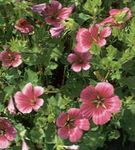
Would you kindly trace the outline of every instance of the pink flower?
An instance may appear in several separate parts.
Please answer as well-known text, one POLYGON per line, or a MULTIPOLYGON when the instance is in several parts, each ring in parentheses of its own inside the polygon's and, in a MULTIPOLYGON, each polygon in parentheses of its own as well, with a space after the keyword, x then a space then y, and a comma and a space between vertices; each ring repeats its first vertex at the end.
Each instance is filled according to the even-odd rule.
POLYGON ((9 112, 11 113, 9 114, 16 114, 16 109, 14 103, 13 98, 11 97, 8 104, 8 108, 7 106, 9 112))
POLYGON ((113 86, 109 83, 105 82, 99 82, 95 87, 91 85, 82 90, 80 97, 83 102, 80 109, 81 109, 82 113, 84 117, 88 118, 92 117, 93 122, 97 125, 102 125, 106 123, 110 120, 111 116, 111 113, 115 113, 119 112, 121 106, 121 102, 118 96, 114 95, 114 90, 113 86))
POLYGON ((4 118, 0 117, 0 149, 5 149, 9 147, 11 141, 13 141, 16 137, 16 130, 12 125, 9 120, 8 120, 4 118))
POLYGON ((0 52, 0 61, 2 61, 2 65, 6 67, 12 67, 10 66, 14 67, 18 67, 22 62, 22 59, 20 53, 18 52, 12 52, 7 50, 3 50, 5 51, 0 52))
POLYGON ((32 110, 37 111, 38 111, 39 108, 43 105, 44 101, 41 97, 40 99, 39 96, 40 96, 44 93, 44 89, 42 87, 38 86, 33 87, 31 83, 27 83, 29 84, 26 84, 22 91, 23 92, 19 91, 17 92, 14 97, 17 109, 21 112, 25 114, 26 113, 30 113, 32 110))
POLYGON ((110 36, 111 34, 111 28, 109 27, 105 27, 98 25, 100 24, 94 24, 96 25, 92 25, 89 29, 83 28, 79 29, 78 33, 77 31, 76 41, 77 39, 76 51, 81 52, 81 53, 86 52, 90 50, 92 45, 94 42, 101 47, 105 45, 106 45, 106 40, 105 38, 110 36))
POLYGON ((64 29, 64 26, 60 25, 61 26, 51 28, 50 31, 52 37, 59 37, 61 33, 64 29))
POLYGON ((63 9, 61 3, 60 3, 56 0, 52 0, 52 2, 48 4, 46 4, 46 9, 45 7, 44 11, 42 11, 43 16, 45 17, 45 21, 49 24, 55 26, 55 27, 60 25, 62 21, 66 20, 67 19, 68 19, 72 12, 73 8, 74 7, 63 7, 63 9))
POLYGON ((82 70, 80 69, 87 70, 90 68, 89 60, 90 61, 91 56, 89 52, 84 53, 80 53, 77 52, 73 53, 72 53, 68 55, 67 61, 72 64, 72 65, 71 69, 76 72, 80 72, 82 70))
POLYGON ((29 148, 26 142, 24 141, 26 140, 23 140, 22 145, 22 150, 29 150, 29 148))
POLYGON ((65 28, 63 24, 63 21, 67 20, 70 16, 74 8, 74 6, 68 7, 62 7, 62 4, 56 0, 52 0, 51 3, 48 4, 44 3, 36 5, 35 4, 32 8, 33 11, 38 13, 44 17, 47 24, 54 26, 50 29, 51 36, 54 37, 59 37, 61 32, 64 31, 65 28))
POLYGON ((101 47, 105 45, 106 45, 106 39, 105 38, 110 36, 111 34, 111 28, 109 27, 104 27, 97 24, 94 25, 89 28, 91 35, 92 38, 95 43, 101 47))
POLYGON ((21 18, 17 21, 19 22, 15 25, 16 26, 14 27, 22 33, 27 34, 33 31, 34 29, 34 27, 28 23, 26 19, 25 18, 21 18))
POLYGON ((83 119, 80 111, 80 109, 74 108, 70 108, 67 113, 62 112, 59 116, 56 121, 56 125, 58 126, 58 134, 61 138, 66 139, 68 139, 68 137, 71 142, 76 142, 82 137, 83 133, 83 131, 88 131, 90 127, 90 125, 88 119, 84 118, 83 119))
POLYGON ((125 22, 131 18, 132 16, 131 10, 127 7, 126 7, 122 9, 113 9, 109 11, 110 16, 116 20, 116 22, 121 23, 125 22))
POLYGON ((125 22, 129 20, 132 16, 131 10, 127 7, 126 7, 122 9, 111 9, 109 12, 110 16, 105 19, 105 20, 100 23, 102 25, 108 25, 117 26, 118 28, 122 28, 125 22))

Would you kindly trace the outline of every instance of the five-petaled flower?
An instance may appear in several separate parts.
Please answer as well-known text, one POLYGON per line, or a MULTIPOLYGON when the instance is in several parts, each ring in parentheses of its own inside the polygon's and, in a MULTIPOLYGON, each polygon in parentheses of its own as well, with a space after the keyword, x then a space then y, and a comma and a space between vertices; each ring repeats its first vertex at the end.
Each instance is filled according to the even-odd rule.
POLYGON ((39 5, 34 5, 32 8, 33 11, 38 13, 43 16, 47 24, 54 26, 50 29, 51 36, 54 37, 58 37, 65 28, 63 22, 69 18, 74 8, 74 6, 66 7, 62 7, 62 4, 56 0, 52 0, 51 3, 45 4, 47 3, 37 4, 39 5))
POLYGON ((74 108, 70 108, 67 113, 63 112, 59 115, 56 121, 56 124, 58 128, 58 134, 61 138, 66 139, 70 138, 69 139, 72 143, 73 141, 73 143, 78 141, 82 136, 84 131, 88 131, 90 127, 90 125, 88 119, 82 117, 82 115, 80 111, 80 109, 74 108))
POLYGON ((0 117, 0 149, 4 149, 8 148, 10 144, 16 137, 16 130, 12 125, 9 120, 8 120, 4 118, 0 117))
POLYGON ((18 52, 14 52, 7 50, 3 50, 5 51, 0 52, 0 61, 2 61, 2 66, 9 67, 18 67, 22 62, 21 54, 18 52))
POLYGON ((71 69, 76 72, 80 72, 82 70, 80 69, 87 70, 90 68, 90 63, 89 63, 91 56, 89 52, 83 53, 74 52, 74 53, 69 54, 67 58, 67 61, 70 63, 72 63, 72 65, 71 69))
POLYGON ((93 117, 92 118, 93 122, 97 125, 102 125, 106 123, 110 120, 111 116, 111 113, 116 113, 120 111, 121 103, 121 102, 118 96, 114 95, 114 90, 113 86, 109 83, 105 82, 99 82, 95 87, 91 85, 82 90, 81 94, 80 95, 82 102, 83 102, 80 108, 84 117, 89 118, 93 117))
POLYGON ((21 33, 26 34, 27 34, 33 31, 34 29, 34 27, 30 24, 29 24, 25 18, 21 18, 17 21, 17 25, 16 23, 15 28, 21 32, 21 33))
POLYGON ((119 28, 122 28, 125 22, 129 20, 132 16, 131 10, 127 7, 126 7, 122 9, 111 9, 109 12, 109 14, 110 16, 104 19, 100 24, 103 25, 108 25, 115 26, 119 28))
POLYGON ((62 7, 62 4, 56 0, 52 0, 52 2, 51 3, 44 5, 46 4, 40 4, 35 6, 37 7, 33 6, 33 10, 36 12, 38 12, 38 13, 43 15, 45 19, 46 23, 47 23, 56 27, 57 26, 61 25, 62 21, 66 20, 67 19, 68 19, 72 12, 73 8, 74 7, 62 7))
POLYGON ((15 101, 17 109, 21 112, 24 113, 30 113, 32 110, 37 111, 38 111, 41 106, 43 105, 44 101, 41 97, 40 99, 39 96, 40 96, 44 93, 44 89, 40 86, 37 86, 33 87, 31 83, 27 83, 29 84, 26 84, 24 88, 23 87, 22 92, 20 91, 17 92, 14 96, 15 101))
POLYGON ((77 40, 76 51, 83 53, 86 52, 90 50, 93 43, 95 43, 101 47, 105 45, 106 45, 106 40, 105 38, 110 36, 111 34, 111 28, 109 27, 104 27, 98 24, 96 24, 91 26, 87 29, 88 28, 80 28, 78 32, 77 31, 76 40, 77 40))

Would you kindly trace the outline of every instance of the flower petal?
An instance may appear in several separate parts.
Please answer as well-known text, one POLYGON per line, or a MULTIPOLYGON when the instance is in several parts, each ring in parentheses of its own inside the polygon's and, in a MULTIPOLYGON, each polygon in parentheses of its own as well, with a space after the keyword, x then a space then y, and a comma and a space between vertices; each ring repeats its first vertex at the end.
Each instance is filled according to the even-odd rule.
POLYGON ((80 107, 81 113, 84 118, 91 118, 95 109, 96 108, 94 104, 89 102, 90 103, 82 103, 82 105, 80 107))
POLYGON ((105 99, 104 104, 109 112, 114 113, 116 113, 120 111, 121 106, 121 102, 118 96, 113 96, 113 97, 105 99))
POLYGON ((68 19, 72 12, 73 8, 74 7, 65 7, 61 9, 58 15, 59 18, 63 20, 64 20, 68 19))
POLYGON ((40 98, 39 98, 37 99, 36 100, 36 104, 34 104, 32 108, 36 111, 38 111, 40 107, 44 104, 44 100, 40 98))
POLYGON ((26 102, 28 98, 27 96, 22 93, 22 92, 19 91, 15 93, 17 94, 14 95, 15 102, 18 103, 21 101, 22 102, 26 102))
POLYGON ((64 127, 58 129, 58 134, 61 138, 66 139, 69 137, 69 132, 68 128, 64 127))
POLYGON ((22 150, 29 150, 29 148, 26 142, 23 140, 22 145, 22 150))
POLYGON ((12 97, 11 97, 8 103, 8 107, 7 107, 9 112, 12 114, 16 114, 16 110, 12 97))
POLYGON ((59 115, 59 116, 56 121, 56 125, 59 127, 64 127, 65 124, 68 118, 68 114, 63 112, 59 115))
POLYGON ((22 62, 22 59, 20 53, 14 52, 14 55, 15 59, 12 63, 13 68, 14 67, 18 67, 22 62))
POLYGON ((92 40, 91 35, 88 29, 84 28, 80 28, 78 32, 77 33, 76 38, 77 42, 78 42, 76 47, 76 51, 81 52, 81 53, 86 52, 90 49, 92 44, 92 40))
POLYGON ((86 63, 82 65, 83 70, 87 70, 91 68, 89 67, 91 67, 89 63, 86 63))
POLYGON ((113 16, 118 14, 122 11, 119 9, 111 9, 109 12, 110 15, 113 16))
POLYGON ((72 53, 68 55, 67 60, 69 63, 72 63, 77 61, 78 59, 77 55, 73 53, 72 53))
POLYGON ((114 93, 114 89, 112 85, 110 83, 104 82, 99 82, 96 86, 95 88, 100 97, 107 98, 111 97, 114 93))
POLYGON ((82 136, 83 135, 83 131, 81 130, 77 127, 72 129, 69 131, 69 140, 74 143, 78 141, 82 136))
POLYGON ((13 62, 12 63, 13 68, 14 67, 18 67, 22 62, 22 61, 21 57, 20 59, 18 59, 13 62))
POLYGON ((89 30, 93 39, 96 41, 98 40, 98 37, 99 25, 97 24, 94 25, 89 28, 89 30))
POLYGON ((49 4, 48 5, 53 6, 51 7, 57 9, 55 10, 60 10, 62 8, 62 4, 56 0, 51 0, 53 1, 49 4))
POLYGON ((64 26, 57 26, 59 27, 54 27, 50 29, 51 36, 54 37, 59 37, 62 31, 63 33, 64 29, 64 26))
POLYGON ((15 128, 13 128, 10 124, 10 127, 8 127, 6 132, 5 136, 9 141, 13 141, 15 139, 17 132, 15 128))
POLYGON ((104 39, 99 39, 97 44, 101 47, 105 45, 106 45, 106 40, 104 39))
POLYGON ((111 35, 112 29, 110 27, 106 27, 102 30, 101 30, 100 34, 101 38, 109 37, 111 35))
POLYGON ((44 93, 44 88, 40 86, 35 86, 34 89, 34 96, 37 97, 38 97, 44 93))
POLYGON ((88 102, 96 98, 97 96, 97 91, 96 93, 95 87, 90 85, 91 86, 88 86, 84 89, 81 91, 80 97, 83 102, 88 102))
POLYGON ((71 69, 75 72, 80 72, 81 70, 81 66, 82 65, 76 63, 72 64, 72 65, 71 69))
POLYGON ((123 8, 123 11, 126 12, 127 12, 127 16, 125 21, 129 20, 132 16, 131 10, 127 7, 123 8))
POLYGON ((97 125, 102 125, 106 123, 110 120, 111 116, 111 113, 101 106, 98 107, 98 109, 97 107, 93 113, 92 118, 93 122, 97 125))
POLYGON ((19 92, 17 92, 14 97, 17 109, 21 112, 24 113, 30 113, 32 110, 32 106, 30 100, 29 101, 28 97, 26 97, 23 93, 19 92))
POLYGON ((83 119, 77 119, 75 122, 75 126, 76 126, 81 129, 87 131, 89 130, 90 126, 89 120, 85 118, 83 119))
POLYGON ((34 94, 32 84, 31 83, 27 83, 24 87, 22 91, 22 93, 28 97, 29 98, 33 99, 34 94))
POLYGON ((26 113, 30 113, 32 110, 32 106, 25 105, 24 103, 20 103, 16 105, 17 109, 24 114, 26 113))
POLYGON ((76 118, 81 118, 80 109, 76 108, 71 108, 68 110, 69 118, 78 119, 76 118))
POLYGON ((5 149, 9 147, 10 143, 5 136, 0 136, 0 149, 5 149))
POLYGON ((46 7, 46 3, 42 3, 40 4, 34 5, 32 8, 33 13, 34 12, 36 12, 41 15, 42 15, 42 10, 43 12, 46 7))
POLYGON ((115 22, 114 18, 110 17, 108 17, 104 19, 104 20, 99 24, 103 26, 106 25, 110 25, 108 24, 114 25, 115 23, 115 22))

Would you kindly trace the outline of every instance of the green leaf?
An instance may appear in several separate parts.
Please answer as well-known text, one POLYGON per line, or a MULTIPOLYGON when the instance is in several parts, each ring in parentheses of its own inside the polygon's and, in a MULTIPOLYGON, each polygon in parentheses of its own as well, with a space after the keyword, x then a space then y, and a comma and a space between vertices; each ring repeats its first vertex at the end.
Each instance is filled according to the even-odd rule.
MULTIPOLYGON (((121 124, 122 128, 128 133, 129 137, 129 138, 131 141, 135 141, 135 115, 133 111, 129 110, 126 109, 124 113, 124 115, 122 119, 121 124)), ((133 107, 129 107, 132 109, 133 109, 133 107)))
POLYGON ((27 69, 25 70, 24 79, 25 83, 31 82, 32 84, 36 85, 38 82, 38 77, 37 72, 35 72, 29 69, 27 69))
POLYGON ((38 128, 36 127, 32 129, 30 133, 31 137, 31 140, 35 143, 42 143, 45 136, 44 130, 42 128, 38 128))
POLYGON ((98 12, 100 7, 102 3, 102 1, 100 0, 87 0, 85 4, 84 5, 84 9, 88 11, 90 14, 94 15, 98 12))
POLYGON ((95 43, 93 43, 91 48, 90 51, 91 53, 95 55, 99 55, 101 51, 101 48, 95 43))

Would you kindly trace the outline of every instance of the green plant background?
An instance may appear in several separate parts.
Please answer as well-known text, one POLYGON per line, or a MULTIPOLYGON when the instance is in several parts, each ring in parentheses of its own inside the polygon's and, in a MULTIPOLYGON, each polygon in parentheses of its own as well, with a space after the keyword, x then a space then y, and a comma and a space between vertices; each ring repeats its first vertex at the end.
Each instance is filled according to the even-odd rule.
POLYGON ((63 145, 70 145, 72 144, 68 141, 60 139, 57 135, 57 130, 55 125, 55 121, 60 112, 65 111, 72 107, 79 107, 80 103, 79 98, 81 90, 85 87, 90 84, 94 85, 98 82, 107 79, 115 88, 115 93, 122 99, 122 108, 120 113, 113 117, 110 122, 103 126, 95 126, 91 121, 91 130, 85 133, 82 139, 76 144, 79 144, 81 150, 135 150, 135 68, 135 19, 134 15, 135 11, 135 0, 123 0, 119 1, 115 0, 59 0, 65 6, 76 5, 75 11, 68 22, 68 28, 60 37, 55 39, 50 37, 49 30, 50 26, 45 23, 43 18, 37 14, 32 12, 30 8, 32 5, 50 1, 46 0, 32 0, 26 1, 6 0, 0 0, 0 51, 2 51, 4 46, 9 46, 12 51, 17 51, 22 54, 23 64, 17 68, 10 68, 0 67, 0 116, 9 118, 12 122, 17 130, 17 137, 8 150, 20 150, 22 139, 26 139, 31 150, 50 150, 54 149, 59 150, 64 150, 63 145), (91 69, 87 71, 83 71, 79 73, 74 73, 70 68, 70 66, 66 60, 69 53, 73 50, 75 43, 75 39, 76 33, 79 27, 88 27, 92 24, 101 21, 108 16, 108 13, 111 8, 122 8, 127 6, 131 9, 133 16, 131 20, 126 23, 124 28, 120 30, 113 26, 112 36, 107 41, 107 45, 101 49, 94 44, 92 48, 93 53, 93 57, 91 61, 91 69), (45 91, 44 96, 45 103, 38 113, 32 113, 28 115, 18 114, 14 116, 7 111, 7 105, 10 98, 17 91, 22 89, 24 85, 30 81, 33 85, 40 85, 44 87, 45 91), (24 17, 28 19, 30 23, 34 26, 34 31, 31 35, 24 36, 14 28, 15 23, 20 17, 24 17), (35 22, 40 20, 40 24, 35 22))

